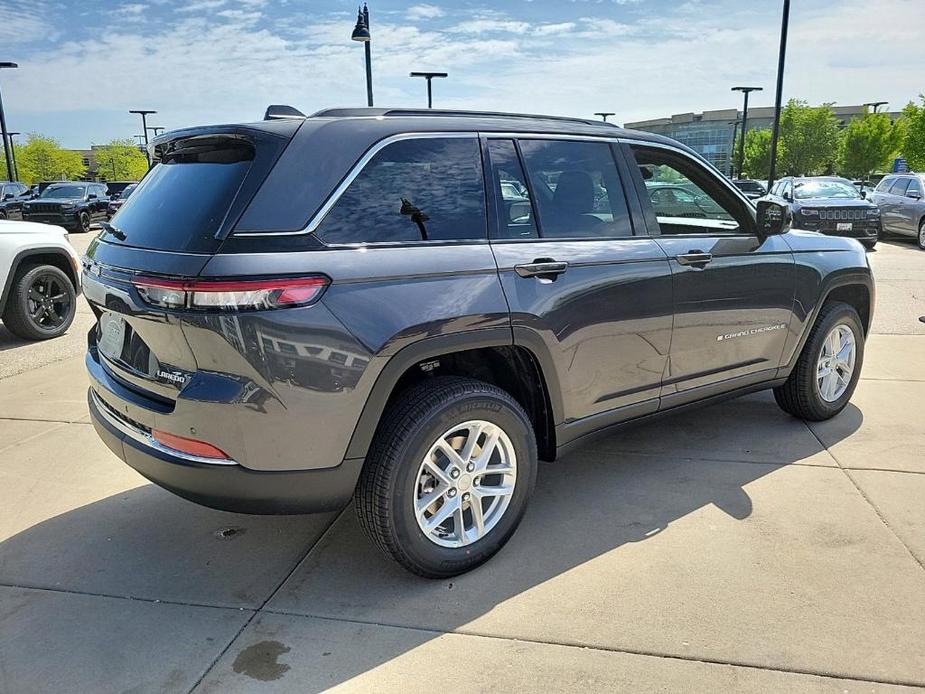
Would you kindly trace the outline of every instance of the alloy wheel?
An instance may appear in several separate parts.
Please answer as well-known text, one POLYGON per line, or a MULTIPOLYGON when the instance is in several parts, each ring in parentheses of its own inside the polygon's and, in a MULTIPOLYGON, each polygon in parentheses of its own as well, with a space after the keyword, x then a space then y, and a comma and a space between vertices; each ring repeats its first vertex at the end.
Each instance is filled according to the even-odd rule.
POLYGON ((919 226, 918 237, 918 244, 921 249, 925 250, 925 219, 923 219, 919 226))
POLYGON ((507 434, 496 424, 482 420, 472 420, 453 427, 440 436, 429 449, 418 470, 413 497, 414 514, 420 529, 431 542, 444 547, 456 548, 471 544, 488 534, 498 523, 508 508, 516 485, 517 463, 513 445, 507 434))
POLYGON ((34 279, 27 292, 27 309, 28 315, 33 324, 42 330, 48 331, 60 327, 68 318, 71 308, 70 294, 60 278, 50 273, 42 273, 34 279))
POLYGON ((854 371, 857 352, 856 340, 853 332, 847 324, 838 324, 829 333, 823 343, 819 358, 817 362, 816 380, 820 395, 825 402, 835 402, 844 394, 850 383, 854 371))

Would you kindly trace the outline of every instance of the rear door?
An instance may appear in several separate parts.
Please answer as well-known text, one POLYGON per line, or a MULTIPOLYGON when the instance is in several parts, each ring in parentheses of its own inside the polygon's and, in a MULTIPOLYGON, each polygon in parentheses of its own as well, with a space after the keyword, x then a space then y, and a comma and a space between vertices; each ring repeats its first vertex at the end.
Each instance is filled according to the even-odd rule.
POLYGON ((897 226, 904 234, 915 235, 918 231, 918 223, 921 216, 920 211, 922 206, 923 188, 920 180, 916 177, 910 177, 903 197, 897 201, 897 226))
POLYGON ((648 229, 669 259, 674 288, 674 319, 669 366, 662 393, 664 408, 774 377, 780 362, 792 314, 795 283, 792 252, 781 236, 761 238, 757 235, 753 207, 713 169, 682 150, 659 146, 627 145, 627 155, 634 158, 636 185, 647 211, 648 229), (696 217, 674 217, 674 209, 660 210, 644 191, 665 181, 671 181, 710 203, 702 203, 703 213, 696 217))
POLYGON ((666 256, 653 239, 634 233, 631 209, 639 210, 638 202, 624 190, 625 164, 609 142, 524 137, 518 140, 502 136, 484 138, 494 215, 491 242, 512 318, 515 341, 548 355, 547 381, 560 388, 564 414, 559 437, 560 444, 610 422, 656 410, 663 371, 666 365, 671 331, 671 280, 666 256), (523 190, 523 199, 511 200, 504 190, 523 190))

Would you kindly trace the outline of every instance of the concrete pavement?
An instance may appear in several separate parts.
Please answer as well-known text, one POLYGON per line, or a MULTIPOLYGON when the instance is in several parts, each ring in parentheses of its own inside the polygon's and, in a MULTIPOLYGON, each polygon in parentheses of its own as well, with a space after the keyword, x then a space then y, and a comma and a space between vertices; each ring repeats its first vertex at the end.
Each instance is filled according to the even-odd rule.
MULTIPOLYGON (((863 376, 852 405, 836 419, 809 426, 782 413, 767 393, 754 395, 613 435, 540 470, 537 491, 523 524, 507 548, 486 565, 452 581, 426 581, 409 575, 377 553, 361 535, 351 512, 278 519, 205 510, 152 486, 109 453, 87 423, 81 358, 71 356, 0 379, 0 692, 258 692, 365 691, 899 692, 925 689, 925 419, 925 335, 876 334, 869 339, 863 376)), ((915 332, 899 313, 887 324, 915 332)), ((889 247, 906 263, 903 247, 889 247)))

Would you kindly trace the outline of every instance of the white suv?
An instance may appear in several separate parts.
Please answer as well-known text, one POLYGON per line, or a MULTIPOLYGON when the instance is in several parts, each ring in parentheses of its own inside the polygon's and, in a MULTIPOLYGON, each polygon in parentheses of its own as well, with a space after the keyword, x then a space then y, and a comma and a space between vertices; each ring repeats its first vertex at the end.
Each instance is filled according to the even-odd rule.
POLYGON ((0 314, 4 324, 9 331, 24 339, 41 340, 56 337, 64 333, 73 321, 80 285, 79 258, 67 239, 67 232, 61 227, 37 223, 0 220, 0 314))

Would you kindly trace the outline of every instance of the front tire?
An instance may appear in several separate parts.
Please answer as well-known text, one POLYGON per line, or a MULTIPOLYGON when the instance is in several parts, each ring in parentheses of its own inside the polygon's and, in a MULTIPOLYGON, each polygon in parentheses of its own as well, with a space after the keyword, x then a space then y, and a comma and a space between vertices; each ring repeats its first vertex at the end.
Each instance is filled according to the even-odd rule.
POLYGON ((877 240, 863 240, 861 242, 864 247, 869 250, 873 250, 877 244, 877 240))
POLYGON ((925 217, 920 222, 918 230, 917 241, 920 249, 925 250, 925 217))
POLYGON ((503 547, 517 528, 536 483, 537 447, 529 416, 508 393, 492 385, 467 378, 443 377, 424 381, 401 394, 384 415, 369 453, 355 493, 355 508, 362 528, 375 545, 411 572, 429 578, 444 578, 461 574, 485 562, 503 547))
POLYGON ((836 302, 823 306, 812 328, 799 358, 787 381, 773 391, 777 403, 785 411, 803 420, 820 421, 833 417, 846 407, 856 387, 863 361, 864 345, 864 333, 859 316, 854 308, 845 303, 836 302))
POLYGON ((19 269, 14 279, 3 317, 4 324, 13 333, 22 338, 32 340, 43 340, 57 337, 65 332, 71 324, 75 316, 77 300, 75 288, 70 279, 61 269, 50 265, 38 265, 19 269))
POLYGON ((77 222, 77 226, 75 231, 82 233, 86 233, 90 232, 91 222, 90 214, 85 211, 81 211, 78 215, 77 222))

